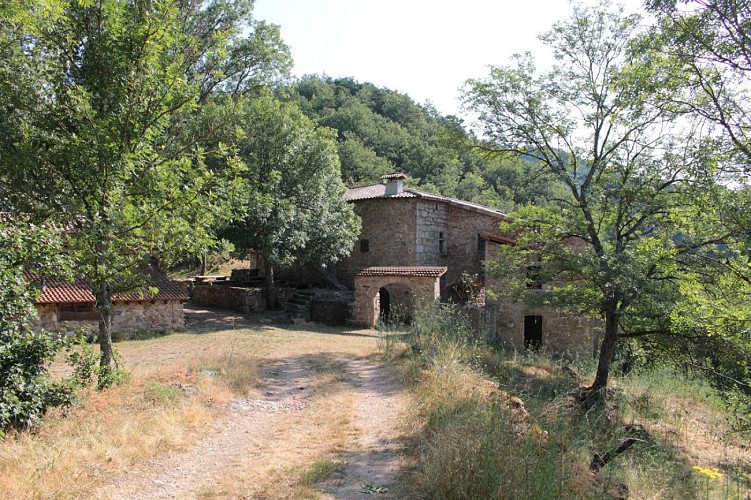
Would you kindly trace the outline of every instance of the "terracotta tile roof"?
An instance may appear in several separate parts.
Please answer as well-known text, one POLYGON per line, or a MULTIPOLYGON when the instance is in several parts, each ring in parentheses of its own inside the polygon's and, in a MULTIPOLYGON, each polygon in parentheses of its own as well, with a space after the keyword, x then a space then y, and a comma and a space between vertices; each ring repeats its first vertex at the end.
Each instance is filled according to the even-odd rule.
POLYGON ((393 195, 386 196, 386 185, 382 183, 351 188, 347 190, 346 197, 347 201, 354 201, 384 198, 382 199, 405 198, 418 198, 430 201, 435 201, 448 204, 456 207, 481 213, 502 219, 510 219, 504 213, 497 209, 478 204, 444 196, 417 190, 410 188, 406 188, 400 193, 393 195))
MULTIPOLYGON (((91 286, 83 280, 77 279, 73 282, 69 283, 51 279, 47 279, 27 273, 25 277, 27 283, 33 283, 41 287, 41 294, 35 304, 56 304, 60 303, 71 304, 96 304, 96 299, 91 290, 91 286)), ((174 284, 165 278, 161 277, 153 277, 149 285, 143 288, 141 292, 133 292, 126 294, 114 294, 113 303, 150 301, 155 300, 180 301, 185 302, 190 298, 185 294, 174 284), (158 288, 158 293, 152 296, 149 290, 149 286, 158 288)))
POLYGON ((481 237, 489 241, 502 244, 506 244, 515 245, 516 243, 516 239, 510 236, 491 233, 481 233, 481 237))
POLYGON ((82 280, 78 279, 71 283, 64 282, 52 279, 44 279, 35 275, 26 274, 25 276, 27 283, 33 283, 38 286, 41 285, 41 294, 36 301, 37 304, 53 304, 57 303, 76 304, 88 304, 95 305, 96 299, 92 293, 89 285, 82 280))
POLYGON ((428 277, 440 277, 447 271, 447 267, 435 266, 395 266, 391 267, 381 266, 376 266, 355 270, 353 273, 354 276, 405 276, 428 277))
POLYGON ((407 175, 401 172, 394 172, 396 173, 387 174, 380 177, 383 180, 392 180, 403 179, 407 179, 408 177, 407 175))
POLYGON ((164 301, 186 301, 190 299, 179 287, 167 279, 162 277, 152 277, 150 283, 140 291, 132 292, 125 294, 115 294, 113 297, 113 303, 149 301, 155 300, 164 301), (152 296, 148 287, 154 287, 158 288, 158 293, 152 296))
POLYGON ((348 189, 346 196, 347 201, 353 201, 380 198, 415 198, 418 196, 411 192, 411 190, 406 189, 401 193, 395 195, 387 196, 385 195, 386 189, 386 184, 375 184, 371 185, 363 186, 348 189))

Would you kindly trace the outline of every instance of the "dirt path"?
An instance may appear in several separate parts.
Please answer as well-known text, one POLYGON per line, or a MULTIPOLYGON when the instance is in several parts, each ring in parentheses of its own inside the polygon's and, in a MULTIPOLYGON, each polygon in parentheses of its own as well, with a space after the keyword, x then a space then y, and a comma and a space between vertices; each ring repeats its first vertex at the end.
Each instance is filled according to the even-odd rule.
MULTIPOLYGON (((331 499, 368 497, 367 488, 379 498, 405 498, 399 494, 399 472, 404 468, 402 419, 408 404, 408 397, 374 356, 350 356, 345 354, 349 336, 332 336, 330 351, 273 358, 264 366, 261 396, 256 399, 239 399, 232 402, 221 417, 212 423, 202 440, 184 452, 165 454, 158 459, 136 466, 97 493, 98 498, 178 498, 235 497, 264 498, 268 495, 245 485, 240 489, 227 489, 227 482, 237 483, 239 478, 267 474, 268 464, 275 464, 273 471, 304 467, 306 458, 312 455, 296 448, 313 446, 302 437, 319 433, 321 407, 333 415, 346 415, 343 444, 335 455, 344 467, 313 488, 319 498, 331 499), (317 388, 316 364, 335 364, 339 370, 337 394, 317 388), (346 397, 333 397, 346 392, 346 397)), ((213 325, 221 320, 221 313, 204 313, 203 317, 213 325)), ((270 496, 285 497, 284 492, 270 496)))
POLYGON ((328 489, 328 494, 323 498, 363 498, 363 486, 372 486, 371 491, 376 492, 378 488, 382 488, 381 498, 404 498, 404 494, 397 496, 397 476, 404 466, 403 459, 403 447, 398 430, 402 424, 405 410, 405 395, 387 375, 380 365, 370 360, 359 359, 346 361, 348 372, 353 379, 358 394, 355 411, 357 431, 352 448, 358 451, 349 454, 344 475, 336 485, 328 489))

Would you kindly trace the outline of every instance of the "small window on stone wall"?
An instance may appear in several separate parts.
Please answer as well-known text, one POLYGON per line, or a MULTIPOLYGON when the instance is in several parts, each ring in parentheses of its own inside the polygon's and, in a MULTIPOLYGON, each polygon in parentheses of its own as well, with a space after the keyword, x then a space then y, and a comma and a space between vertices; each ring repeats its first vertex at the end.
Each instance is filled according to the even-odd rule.
POLYGON ((478 234, 477 239, 477 246, 478 252, 480 255, 480 257, 484 257, 485 253, 486 245, 486 241, 482 236, 481 234, 478 234))
POLYGON ((527 266, 526 271, 526 287, 529 289, 542 289, 542 268, 540 264, 532 264, 527 266))
POLYGON ((68 304, 60 306, 60 316, 59 320, 64 321, 96 320, 100 317, 94 306, 85 304, 68 304))
POLYGON ((439 251, 440 255, 444 255, 442 256, 448 255, 448 250, 444 232, 439 232, 439 251))
POLYGON ((364 253, 365 252, 369 252, 369 240, 367 239, 361 239, 360 242, 360 251, 364 253))

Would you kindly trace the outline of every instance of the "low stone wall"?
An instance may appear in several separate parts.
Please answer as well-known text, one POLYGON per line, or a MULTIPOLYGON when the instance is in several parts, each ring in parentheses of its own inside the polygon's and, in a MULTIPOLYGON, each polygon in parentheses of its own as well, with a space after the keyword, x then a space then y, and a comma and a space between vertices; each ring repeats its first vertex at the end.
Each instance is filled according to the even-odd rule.
POLYGON ((126 334, 138 332, 165 332, 184 328, 184 310, 181 302, 162 302, 143 302, 123 304, 116 304, 113 309, 112 328, 114 333, 126 334))
POLYGON ((255 288, 237 287, 225 285, 201 285, 197 284, 193 292, 192 301, 197 304, 234 310, 242 313, 259 312, 265 310, 265 300, 262 288, 255 288))
POLYGON ((310 310, 311 320, 316 322, 334 326, 340 326, 347 325, 352 318, 352 301, 341 297, 316 297, 311 303, 310 310))
MULTIPOLYGON (((121 303, 113 305, 112 334, 117 337, 126 338, 137 332, 164 332, 182 329, 184 325, 184 314, 182 302, 176 301, 158 301, 156 302, 121 303)), ((58 305, 38 305, 37 309, 39 318, 36 324, 46 330, 57 333, 71 334, 78 330, 82 330, 90 335, 95 335, 98 331, 98 319, 66 320, 60 321, 60 309, 58 305)))
POLYGON ((88 336, 95 335, 98 331, 98 320, 81 320, 59 321, 60 309, 58 305, 53 304, 36 305, 36 307, 39 318, 33 326, 52 332, 70 335, 79 330, 83 330, 88 336))
POLYGON ((232 269, 230 279, 230 281, 235 282, 247 282, 251 281, 260 277, 260 272, 258 268, 252 269, 232 269))

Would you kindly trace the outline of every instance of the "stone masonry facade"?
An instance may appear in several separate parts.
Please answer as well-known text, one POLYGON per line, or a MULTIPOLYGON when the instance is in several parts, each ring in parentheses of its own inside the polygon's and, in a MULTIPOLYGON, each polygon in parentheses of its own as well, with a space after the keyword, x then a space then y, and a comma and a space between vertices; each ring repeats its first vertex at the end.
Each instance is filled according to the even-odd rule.
MULTIPOLYGON (((118 303, 113 305, 112 329, 113 333, 126 336, 139 332, 163 332, 183 329, 184 325, 184 313, 181 301, 156 301, 152 302, 118 303)), ((61 306, 57 304, 36 305, 39 317, 37 324, 46 330, 57 333, 71 334, 80 329, 90 335, 96 334, 98 330, 98 320, 91 316, 85 318, 73 320, 62 320, 61 306)))
POLYGON ((379 319, 376 315, 380 308, 378 290, 388 286, 393 289, 409 291, 412 309, 429 305, 437 298, 440 292, 440 281, 438 277, 426 276, 397 276, 379 275, 377 276, 356 276, 355 281, 355 301, 353 305, 354 320, 369 327, 374 327, 379 319))
POLYGON ((418 200, 415 207, 415 261, 414 265, 427 266, 446 265, 449 253, 447 244, 449 211, 446 205, 438 202, 418 200))
POLYGON ((565 316, 550 308, 530 309, 522 303, 504 299, 485 301, 485 289, 498 289, 504 285, 485 275, 485 262, 497 258, 499 244, 507 244, 512 239, 502 233, 501 223, 508 218, 498 210, 476 204, 406 188, 393 179, 396 174, 383 179, 385 183, 354 188, 348 190, 348 198, 362 221, 361 235, 348 258, 333 266, 336 277, 355 291, 356 301, 353 307, 353 315, 358 322, 373 326, 377 320, 379 289, 388 292, 392 303, 396 304, 405 297, 410 297, 415 307, 420 305, 419 297, 432 295, 428 288, 436 286, 435 297, 445 300, 468 300, 464 284, 465 276, 474 279, 473 289, 478 294, 473 303, 480 301, 493 311, 494 335, 501 337, 511 347, 522 350, 527 343, 525 325, 531 317, 535 319, 535 335, 543 337, 538 344, 556 351, 592 352, 597 341, 598 329, 595 322, 586 318, 565 316), (425 286, 416 277, 354 277, 358 270, 374 266, 441 266, 446 268, 445 274, 425 286))

